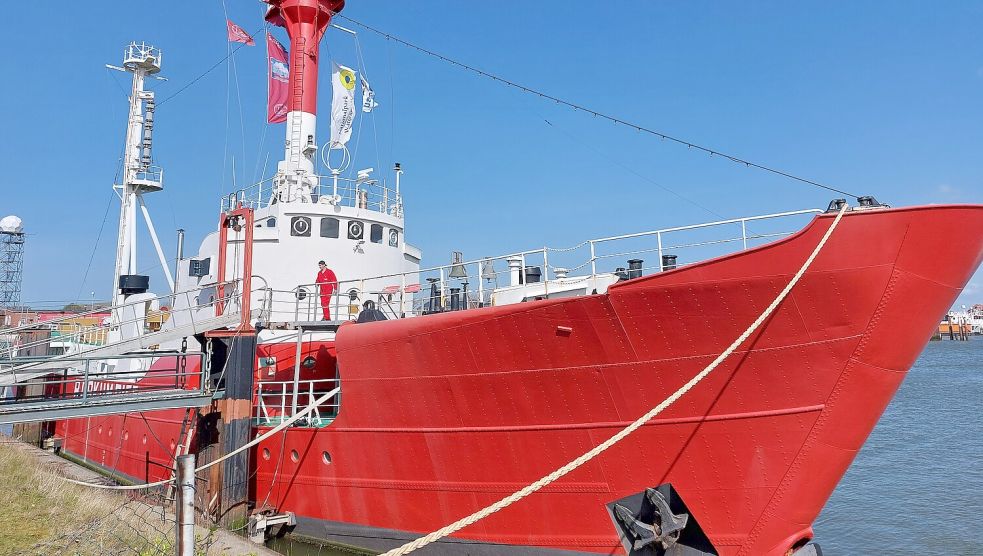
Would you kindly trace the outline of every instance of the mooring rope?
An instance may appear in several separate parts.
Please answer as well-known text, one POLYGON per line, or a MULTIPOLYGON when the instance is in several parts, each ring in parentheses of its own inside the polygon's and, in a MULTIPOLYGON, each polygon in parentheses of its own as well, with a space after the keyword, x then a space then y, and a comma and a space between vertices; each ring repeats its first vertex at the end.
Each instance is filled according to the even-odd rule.
MULTIPOLYGON (((252 441, 233 451, 217 459, 195 469, 196 473, 213 466, 237 454, 254 446, 280 432, 307 415, 331 397, 339 394, 339 389, 337 388, 320 397, 304 409, 252 441)), ((161 486, 173 482, 175 478, 166 479, 150 483, 135 485, 106 485, 82 481, 59 476, 64 481, 84 486, 110 490, 137 490, 161 486)))
POLYGON ((708 375, 743 343, 770 316, 786 297, 801 278, 825 245, 847 209, 845 203, 816 247, 792 279, 760 316, 723 352, 698 374, 658 405, 604 442, 569 463, 514 493, 470 515, 425 536, 416 539, 383 554, 382 556, 398 556, 407 554, 452 534, 520 500, 557 480, 588 462, 622 440, 674 403, 708 375))

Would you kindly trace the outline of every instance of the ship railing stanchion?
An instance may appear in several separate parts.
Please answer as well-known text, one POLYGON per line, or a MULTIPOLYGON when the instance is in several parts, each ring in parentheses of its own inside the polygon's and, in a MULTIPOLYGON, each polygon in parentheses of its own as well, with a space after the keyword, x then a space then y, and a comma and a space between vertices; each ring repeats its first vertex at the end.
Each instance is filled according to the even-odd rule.
POLYGON ((84 370, 84 374, 82 388, 83 388, 82 395, 82 400, 83 406, 87 401, 89 379, 90 363, 91 361, 87 359, 85 362, 84 370))
POLYGON ((441 312, 444 308, 445 288, 445 268, 440 266, 439 271, 439 291, 438 302, 441 312))
POLYGON ((297 413, 297 408, 299 381, 304 330, 302 326, 298 326, 297 328, 298 334, 295 355, 292 398, 291 407, 291 417, 297 413))
POLYGON ((400 313, 399 318, 403 318, 407 312, 405 302, 406 278, 406 274, 405 272, 400 275, 400 290, 399 294, 400 306, 400 313))
POLYGON ((659 265, 659 271, 662 272, 665 270, 663 260, 663 251, 662 236, 661 232, 657 232, 656 236, 657 236, 658 255, 659 265))
POLYGON ((547 299, 549 295, 548 287, 549 279, 549 275, 548 248, 544 246, 542 251, 543 259, 543 275, 544 295, 547 299))
POLYGON ((742 218, 741 221, 743 248, 746 251, 748 247, 747 240, 746 219, 742 218))
POLYGON ((596 248, 595 243, 592 239, 589 243, 590 256, 591 276, 592 282, 594 282, 596 288, 596 248))

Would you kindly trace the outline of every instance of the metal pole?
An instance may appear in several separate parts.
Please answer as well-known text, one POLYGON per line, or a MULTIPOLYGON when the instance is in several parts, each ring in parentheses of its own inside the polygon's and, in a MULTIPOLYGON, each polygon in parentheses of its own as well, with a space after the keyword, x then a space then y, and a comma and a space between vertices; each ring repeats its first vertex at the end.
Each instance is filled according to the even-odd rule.
POLYGON ((194 556, 195 540, 194 506, 195 488, 195 454, 179 455, 176 460, 177 470, 177 482, 178 486, 176 504, 176 514, 177 518, 176 531, 176 556, 194 556))
POLYGON ((548 251, 548 247, 543 247, 543 261, 544 269, 543 267, 544 289, 544 294, 548 299, 549 293, 548 285, 549 279, 549 272, 548 251))
POLYGON ((89 380, 89 366, 91 361, 90 359, 86 359, 85 363, 83 383, 82 402, 84 405, 87 400, 89 380))
POLYGON ((592 279, 596 279, 596 260, 595 245, 594 241, 590 241, 589 244, 590 249, 590 253, 591 275, 592 279))
POLYGON ((180 272, 179 268, 180 262, 183 257, 185 233, 185 229, 177 229, 177 243, 174 273, 174 292, 179 291, 180 272))
POLYGON ((441 312, 444 308, 444 299, 445 277, 445 270, 443 266, 439 270, 439 285, 440 283, 439 302, 441 312))
POLYGON ((165 256, 162 249, 154 226, 148 210, 142 198, 142 195, 137 194, 136 198, 145 220, 150 237, 157 254, 167 281, 171 289, 172 293, 176 292, 175 283, 165 256))
POLYGON ((298 392, 302 350, 303 336, 303 327, 299 326, 297 328, 298 333, 296 350, 295 355, 292 401, 291 405, 292 409, 291 413, 291 417, 297 413, 298 392))
POLYGON ((741 222, 742 231, 743 247, 745 251, 748 248, 747 243, 746 220, 742 219, 741 222))
POLYGON ((662 239, 661 232, 657 233, 658 251, 659 260, 660 272, 664 272, 663 256, 663 252, 662 239))

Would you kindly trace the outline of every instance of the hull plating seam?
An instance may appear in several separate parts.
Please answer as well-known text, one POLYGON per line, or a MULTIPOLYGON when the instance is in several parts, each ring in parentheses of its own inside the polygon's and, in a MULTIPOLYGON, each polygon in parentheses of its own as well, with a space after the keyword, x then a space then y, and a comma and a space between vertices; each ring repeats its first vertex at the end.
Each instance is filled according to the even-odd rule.
MULTIPOLYGON (((479 426, 461 427, 428 428, 424 427, 398 428, 331 427, 330 432, 415 433, 454 433, 511 432, 562 430, 583 430, 613 428, 623 428, 633 421, 611 421, 607 422, 575 423, 569 424, 484 427, 479 426)), ((659 419, 652 419, 643 426, 687 424, 792 415, 821 411, 825 408, 825 404, 779 409, 715 415, 659 419)), ((272 427, 258 427, 258 430, 268 430, 272 427)))

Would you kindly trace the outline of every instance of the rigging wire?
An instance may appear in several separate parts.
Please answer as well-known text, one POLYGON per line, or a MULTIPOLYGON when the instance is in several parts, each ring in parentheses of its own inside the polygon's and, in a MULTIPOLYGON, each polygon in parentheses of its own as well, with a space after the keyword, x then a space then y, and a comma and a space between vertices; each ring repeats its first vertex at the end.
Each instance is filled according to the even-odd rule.
MULTIPOLYGON (((230 62, 231 72, 235 82, 237 99, 237 105, 239 113, 240 135, 242 158, 243 164, 246 159, 245 132, 241 94, 236 61, 235 52, 230 52, 230 62)), ((227 21, 229 21, 225 0, 222 0, 222 6, 227 21)), ((234 162, 233 157, 233 186, 235 187, 236 180, 234 162)))
POLYGON ((859 196, 840 189, 769 166, 758 163, 705 146, 601 112, 526 86, 495 74, 490 73, 420 46, 341 14, 336 14, 336 16, 394 42, 463 69, 498 82, 526 93, 535 95, 572 109, 622 125, 684 146, 704 152, 712 156, 718 156, 732 162, 781 176, 793 180, 854 198, 859 196))
MULTIPOLYGON (((229 53, 190 81, 174 92, 156 104, 158 108, 170 100, 182 93, 186 90, 205 77, 225 62, 240 49, 247 45, 244 43, 239 43, 236 47, 231 49, 229 53)), ((264 29, 260 28, 250 36, 257 36, 264 29)))
MULTIPOLYGON (((357 60, 362 76, 366 83, 370 83, 367 75, 367 68, 364 59, 358 35, 357 34, 353 34, 357 58, 357 60)), ((371 112, 367 114, 371 116, 371 120, 373 131, 373 135, 377 161, 376 168, 382 168, 379 147, 378 132, 376 123, 376 119, 371 112)), ((365 120, 364 116, 359 120, 365 120)))
POLYGON ((544 123, 550 128, 560 133, 579 146, 605 160, 609 163, 619 167, 646 182, 657 187, 681 200, 686 202, 722 220, 726 219, 726 217, 662 184, 644 175, 603 152, 597 148, 589 148, 573 134, 556 125, 548 119, 544 118, 540 115, 544 123))

